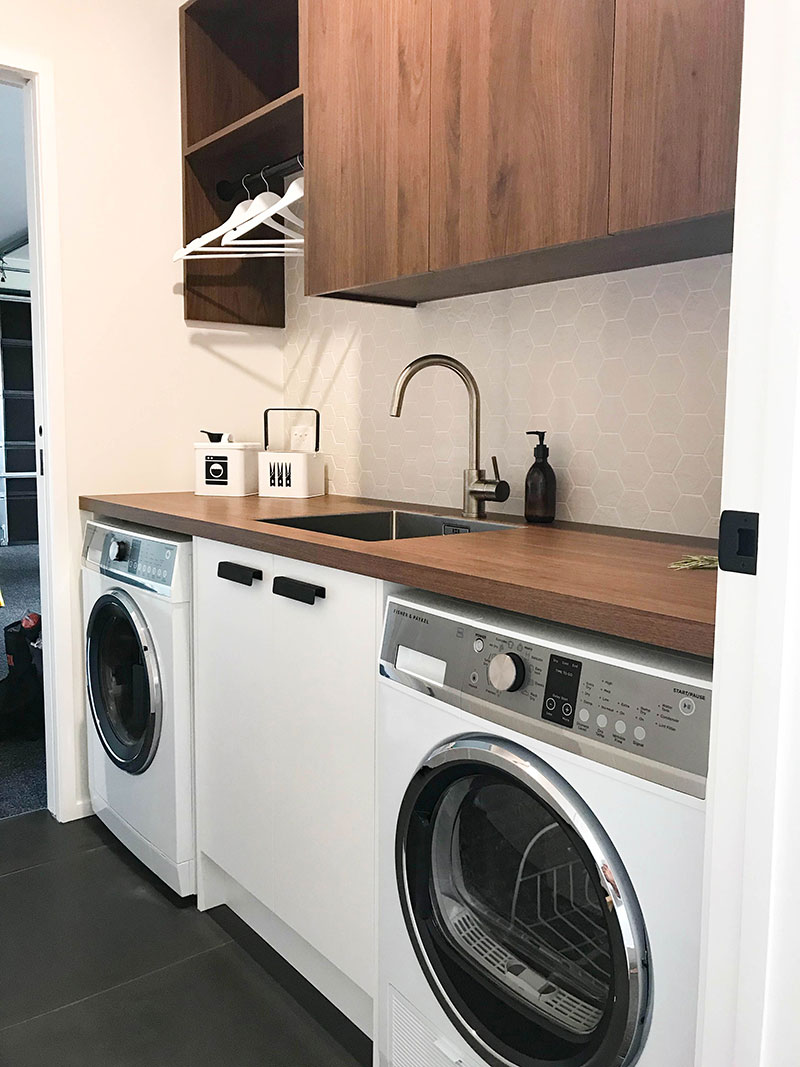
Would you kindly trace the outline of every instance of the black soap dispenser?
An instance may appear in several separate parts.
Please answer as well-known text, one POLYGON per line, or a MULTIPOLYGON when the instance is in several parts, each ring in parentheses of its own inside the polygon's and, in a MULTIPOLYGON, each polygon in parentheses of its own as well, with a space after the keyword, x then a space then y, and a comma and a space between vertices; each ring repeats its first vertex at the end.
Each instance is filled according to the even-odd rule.
POLYGON ((528 431, 528 435, 538 435, 539 441, 534 450, 534 462, 528 471, 525 483, 525 519, 531 523, 549 523, 554 521, 556 502, 556 475, 548 461, 549 449, 544 442, 546 431, 528 431))

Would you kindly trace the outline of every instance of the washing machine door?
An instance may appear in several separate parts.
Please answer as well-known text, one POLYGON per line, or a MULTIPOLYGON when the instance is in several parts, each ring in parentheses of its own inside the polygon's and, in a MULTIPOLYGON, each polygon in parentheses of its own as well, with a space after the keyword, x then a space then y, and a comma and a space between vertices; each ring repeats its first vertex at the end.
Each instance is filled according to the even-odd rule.
POLYGON ((113 589, 98 598, 92 609, 87 626, 86 655, 87 683, 90 706, 97 734, 108 756, 114 764, 131 774, 140 774, 150 765, 156 753, 160 737, 162 716, 162 693, 159 667, 152 638, 143 615, 131 596, 122 589, 113 589))
POLYGON ((624 865, 598 820, 569 783, 543 760, 519 745, 493 737, 469 735, 441 746, 430 755, 409 785, 399 815, 396 844, 398 886, 407 928, 427 979, 450 1020, 486 1063, 500 1067, 626 1067, 638 1058, 650 1019, 649 945, 642 914, 624 865))

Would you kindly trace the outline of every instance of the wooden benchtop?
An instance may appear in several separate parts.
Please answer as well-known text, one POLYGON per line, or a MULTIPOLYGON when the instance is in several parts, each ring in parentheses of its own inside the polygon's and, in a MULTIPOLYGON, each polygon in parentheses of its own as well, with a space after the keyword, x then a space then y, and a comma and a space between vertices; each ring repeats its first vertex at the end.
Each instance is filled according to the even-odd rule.
POLYGON ((711 542, 560 523, 549 526, 531 526, 519 519, 496 514, 495 519, 514 524, 514 529, 447 537, 440 536, 381 542, 369 542, 260 523, 258 519, 396 508, 458 516, 456 511, 334 495, 292 501, 257 497, 233 498, 197 496, 190 492, 80 497, 80 508, 96 514, 265 551, 634 640, 708 657, 713 653, 716 571, 671 571, 668 565, 684 554, 715 550, 711 542))

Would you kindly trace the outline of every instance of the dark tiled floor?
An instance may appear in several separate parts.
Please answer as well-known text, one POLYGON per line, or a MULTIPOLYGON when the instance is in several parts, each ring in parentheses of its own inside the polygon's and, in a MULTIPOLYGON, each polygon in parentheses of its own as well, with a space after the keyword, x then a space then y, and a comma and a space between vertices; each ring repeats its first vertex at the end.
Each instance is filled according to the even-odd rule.
POLYGON ((165 891, 134 859, 126 854, 95 819, 60 826, 46 813, 38 812, 0 821, 0 1067, 166 1067, 357 1067, 356 1061, 276 982, 251 959, 213 920, 165 891))

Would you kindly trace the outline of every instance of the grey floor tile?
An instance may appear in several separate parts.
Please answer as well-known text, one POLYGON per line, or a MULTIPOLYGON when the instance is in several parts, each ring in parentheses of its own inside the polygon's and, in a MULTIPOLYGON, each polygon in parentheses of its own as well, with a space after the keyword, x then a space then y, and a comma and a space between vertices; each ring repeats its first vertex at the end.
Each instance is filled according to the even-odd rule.
POLYGON ((190 907, 177 907, 131 863, 111 848, 100 847, 0 878, 0 1028, 77 1000, 226 942, 226 934, 209 918, 190 907))
POLYGON ((114 839, 95 816, 62 824, 57 822, 48 811, 41 810, 9 818, 0 819, 0 876, 32 867, 97 847, 114 839))
POLYGON ((40 1067, 48 1063, 62 1067, 335 1067, 357 1067, 356 1062, 276 983, 235 944, 228 944, 39 1018, 0 1031, 0 1063, 5 1067, 40 1067))

